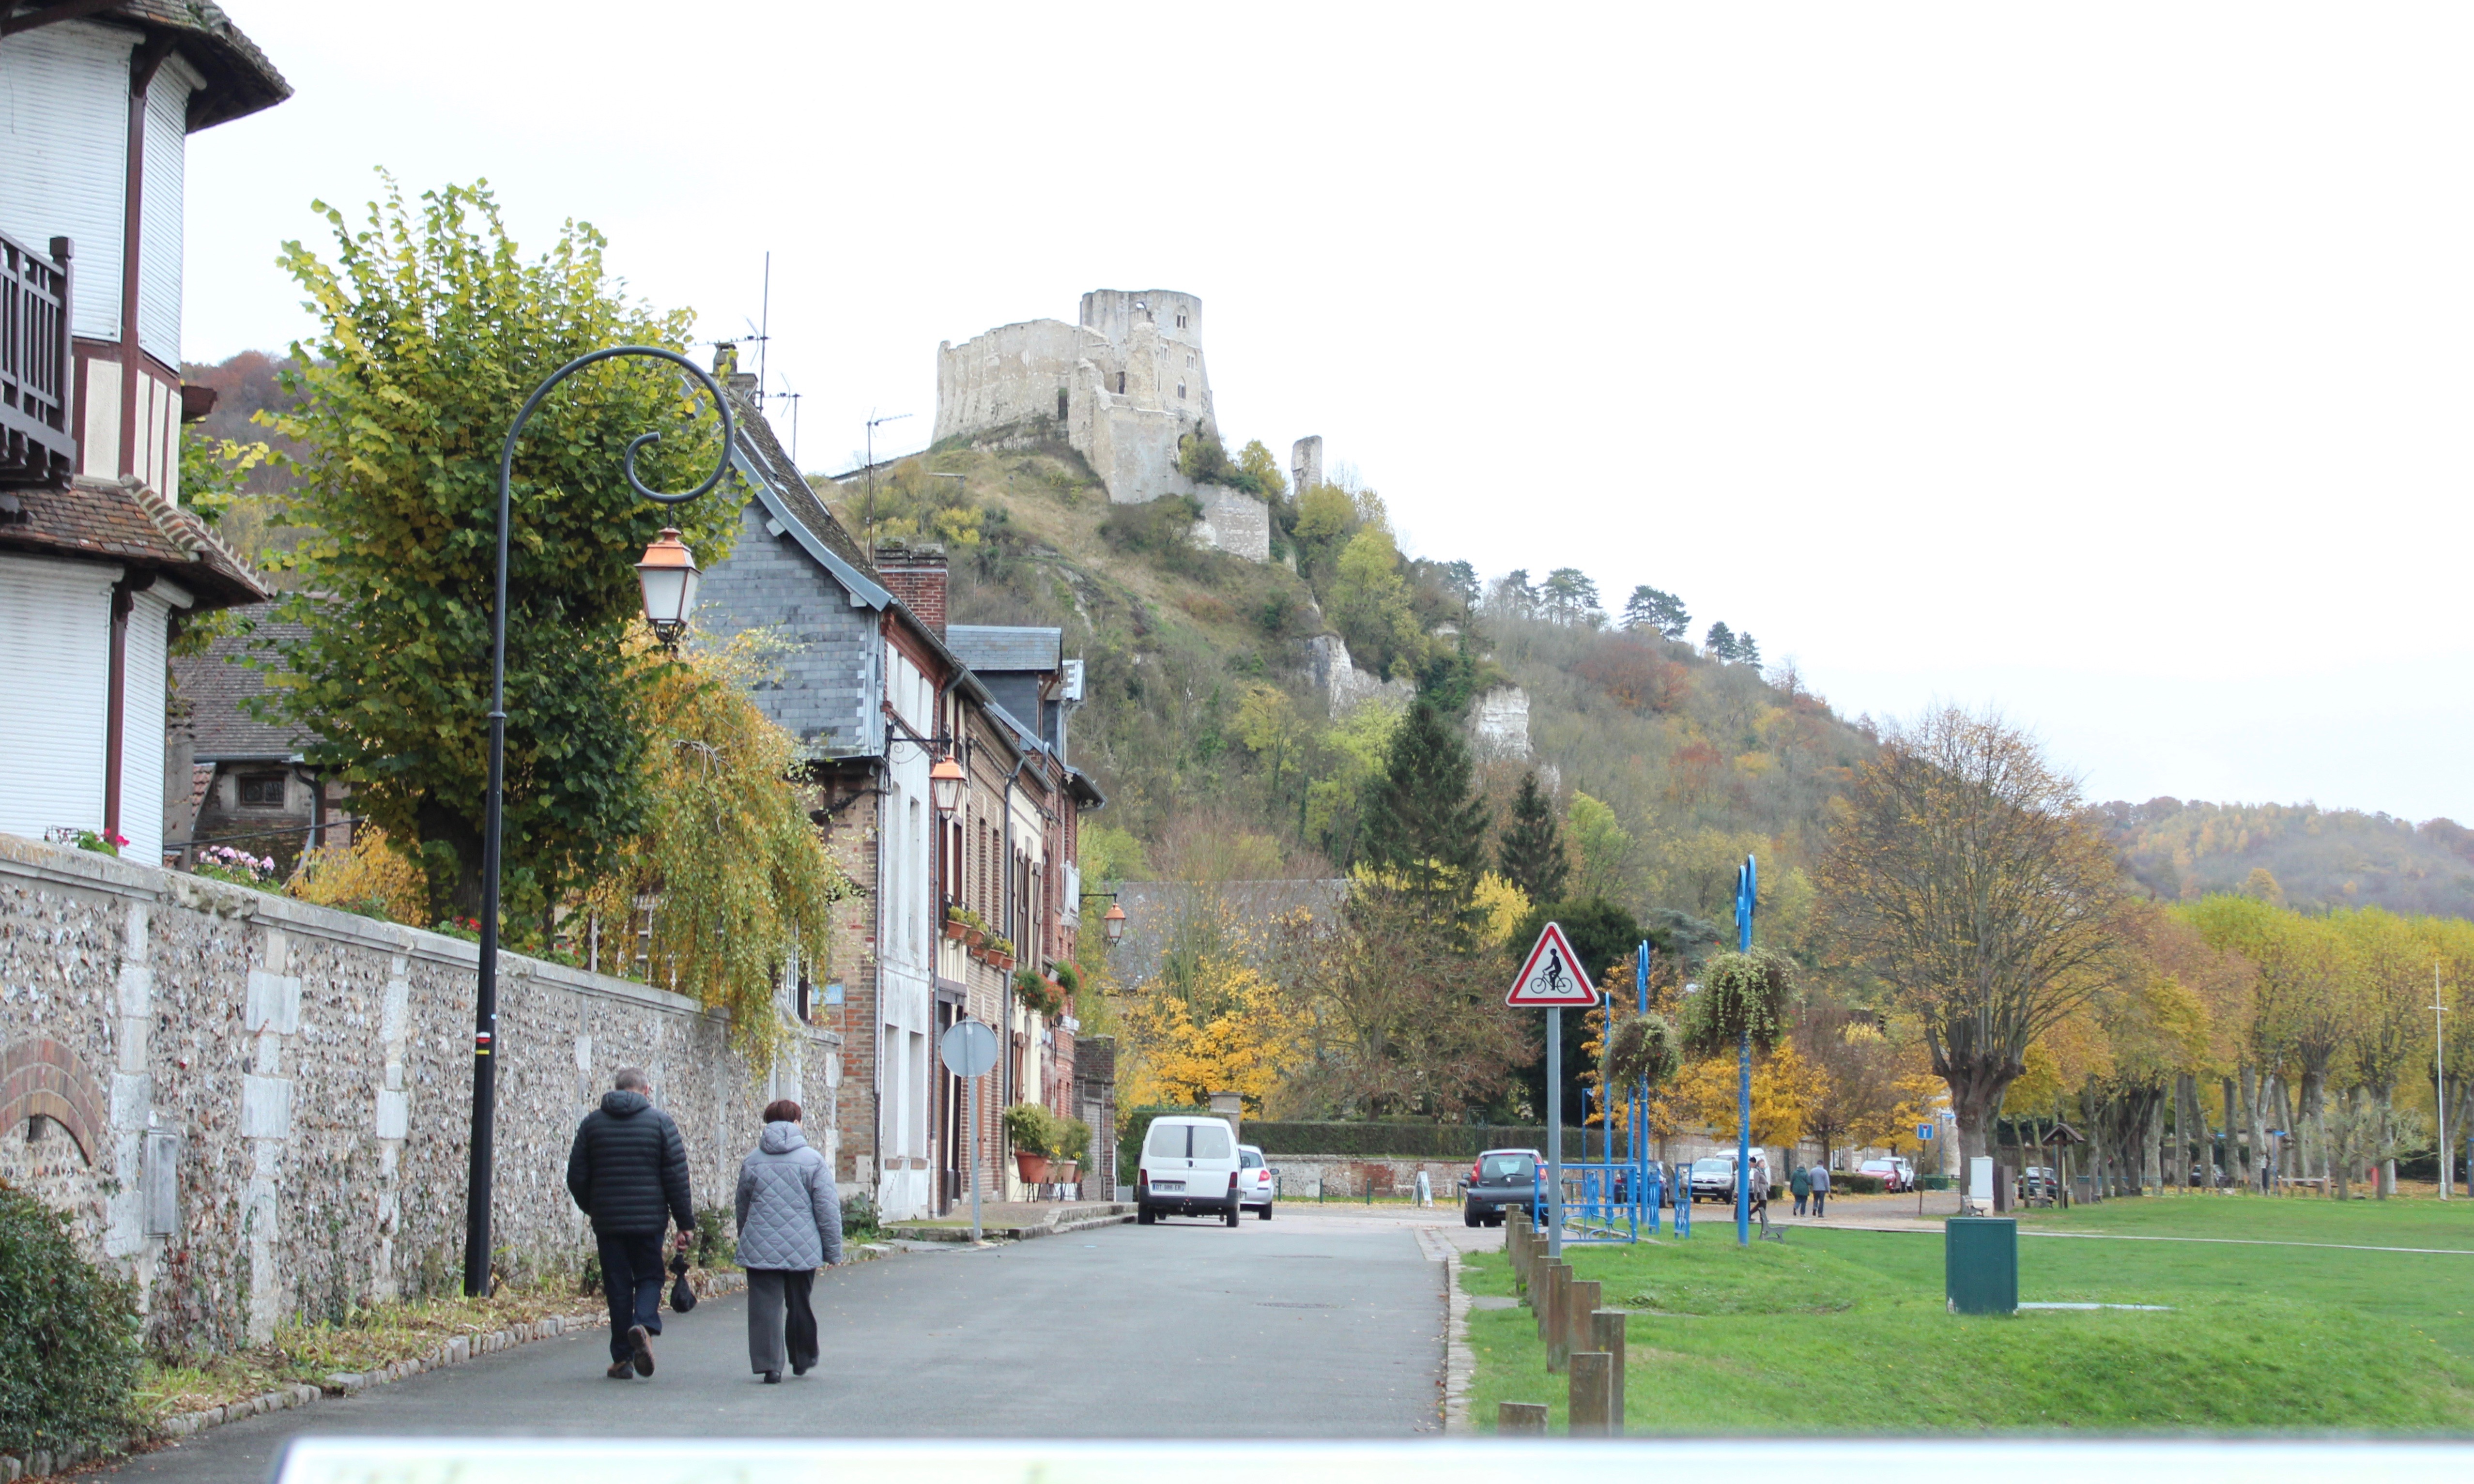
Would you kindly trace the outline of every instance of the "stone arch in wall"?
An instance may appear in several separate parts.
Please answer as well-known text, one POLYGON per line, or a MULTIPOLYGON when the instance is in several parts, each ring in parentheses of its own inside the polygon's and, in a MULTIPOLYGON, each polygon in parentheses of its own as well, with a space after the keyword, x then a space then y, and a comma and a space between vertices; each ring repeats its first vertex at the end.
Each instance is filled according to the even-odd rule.
POLYGON ((108 1099, 101 1085, 68 1045, 48 1037, 34 1037, 14 1042, 0 1051, 0 1131, 15 1131, 38 1114, 67 1131, 90 1167, 105 1149, 108 1099))

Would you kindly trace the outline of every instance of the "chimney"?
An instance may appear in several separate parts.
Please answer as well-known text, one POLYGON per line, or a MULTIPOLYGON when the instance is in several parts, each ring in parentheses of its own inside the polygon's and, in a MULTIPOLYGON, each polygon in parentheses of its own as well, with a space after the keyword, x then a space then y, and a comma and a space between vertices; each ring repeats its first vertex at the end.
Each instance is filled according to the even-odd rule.
POLYGON ((946 631, 947 556, 942 547, 880 545, 873 563, 886 589, 927 628, 942 640, 946 631))

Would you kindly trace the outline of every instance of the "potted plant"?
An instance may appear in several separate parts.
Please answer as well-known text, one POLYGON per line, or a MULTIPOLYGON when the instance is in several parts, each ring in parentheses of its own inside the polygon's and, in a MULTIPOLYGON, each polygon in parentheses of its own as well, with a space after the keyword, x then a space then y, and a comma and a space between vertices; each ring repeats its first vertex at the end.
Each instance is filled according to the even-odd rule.
POLYGON ((1079 1184, 1079 1163, 1087 1157, 1092 1132, 1087 1123, 1078 1118, 1067 1118, 1056 1122, 1051 1176, 1055 1182, 1068 1185, 1079 1184))
POLYGON ((1057 987, 1054 983, 1026 966, 1015 970, 1012 977, 1018 1000, 1025 1008, 1053 1018, 1060 1008, 1061 998, 1057 987))
POLYGON ((1055 1120, 1042 1105, 1025 1102, 1010 1106, 1003 1112, 1003 1125, 1008 1140, 1012 1145, 1020 1178, 1027 1183, 1036 1185, 1047 1181, 1051 1153, 1056 1133, 1055 1120))
POLYGON ((987 961, 1001 971, 1009 971, 1013 965, 1013 944, 1005 937, 992 936, 987 942, 988 955, 987 961))

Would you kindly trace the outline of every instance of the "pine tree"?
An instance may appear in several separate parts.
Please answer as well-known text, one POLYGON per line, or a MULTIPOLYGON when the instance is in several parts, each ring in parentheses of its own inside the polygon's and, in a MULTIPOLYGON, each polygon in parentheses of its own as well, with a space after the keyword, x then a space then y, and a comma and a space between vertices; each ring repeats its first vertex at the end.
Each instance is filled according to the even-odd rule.
POLYGON ((1535 770, 1525 774, 1498 846, 1498 870, 1504 878, 1521 888, 1534 904, 1560 900, 1568 873, 1568 861, 1551 804, 1539 783, 1535 770))
POLYGON ((1463 935, 1474 922, 1473 892, 1480 869, 1488 818, 1484 801, 1471 795, 1472 764, 1467 745, 1436 706, 1421 694, 1392 738, 1384 773, 1370 787, 1365 809, 1363 857, 1372 868, 1395 874, 1434 925, 1463 935))
POLYGON ((1753 635, 1748 630, 1736 634, 1733 658, 1735 662, 1759 667, 1760 656, 1758 645, 1753 635))
POLYGON ((1636 587, 1627 602, 1622 619, 1622 626, 1629 630, 1649 626, 1669 640, 1682 639, 1688 629, 1689 615, 1681 598, 1643 583, 1636 587))
POLYGON ((1705 639, 1705 650, 1710 658, 1722 662, 1732 662, 1736 656, 1737 640, 1729 625, 1719 620, 1710 626, 1705 639))

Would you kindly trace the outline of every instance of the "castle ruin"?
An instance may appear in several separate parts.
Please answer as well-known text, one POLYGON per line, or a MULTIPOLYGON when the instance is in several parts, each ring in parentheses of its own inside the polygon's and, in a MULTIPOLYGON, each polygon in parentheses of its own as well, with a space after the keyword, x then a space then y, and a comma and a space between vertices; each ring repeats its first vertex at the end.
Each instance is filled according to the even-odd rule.
MULTIPOLYGON (((1270 513, 1263 500, 1245 492, 1189 478, 1179 468, 1180 440, 1195 432, 1219 437, 1201 337, 1201 299, 1169 290, 1103 290, 1083 294, 1078 325, 1045 318, 1000 327, 959 344, 939 343, 934 442, 960 439, 997 448, 1056 436, 1082 455, 1115 503, 1145 503, 1172 495, 1190 497, 1202 506, 1198 542, 1259 562, 1270 560, 1270 513)), ((1300 440, 1292 454, 1294 469, 1321 476, 1322 439, 1300 440)))

